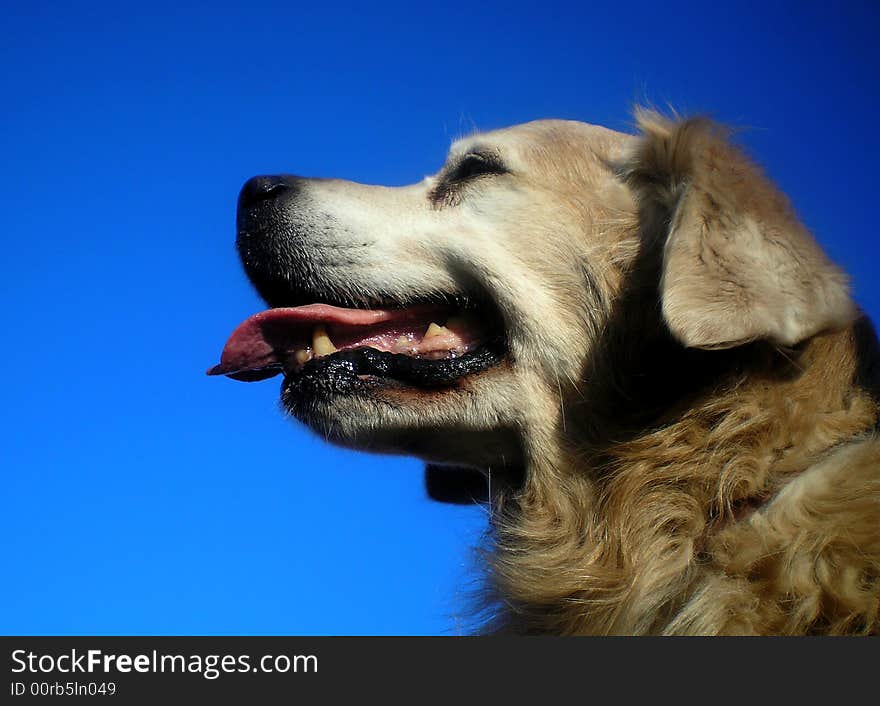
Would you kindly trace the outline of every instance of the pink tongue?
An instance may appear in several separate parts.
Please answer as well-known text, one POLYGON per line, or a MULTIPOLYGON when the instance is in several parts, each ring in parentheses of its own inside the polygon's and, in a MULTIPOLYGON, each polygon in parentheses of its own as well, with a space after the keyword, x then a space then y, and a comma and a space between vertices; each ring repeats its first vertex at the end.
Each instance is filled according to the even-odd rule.
POLYGON ((440 308, 424 305, 405 309, 383 310, 348 309, 324 304, 312 304, 298 307, 270 309, 253 315, 238 326, 228 340, 221 354, 220 363, 207 371, 207 375, 228 375, 240 380, 253 381, 264 379, 280 373, 283 354, 297 347, 310 344, 311 330, 317 323, 357 327, 367 327, 386 323, 390 326, 416 320, 430 320, 431 315, 439 312, 440 308))

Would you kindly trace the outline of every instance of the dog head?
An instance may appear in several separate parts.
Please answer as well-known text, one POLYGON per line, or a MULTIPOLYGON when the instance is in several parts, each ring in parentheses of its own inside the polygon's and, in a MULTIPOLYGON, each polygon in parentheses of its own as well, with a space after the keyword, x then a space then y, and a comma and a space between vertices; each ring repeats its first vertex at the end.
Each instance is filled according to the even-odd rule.
POLYGON ((289 176, 257 177, 246 183, 239 198, 237 246, 248 277, 271 308, 243 322, 230 339, 214 372, 250 381, 283 373, 282 401, 293 415, 335 443, 376 451, 416 455, 433 463, 489 468, 522 468, 537 455, 551 455, 564 431, 566 407, 572 400, 589 407, 583 396, 599 347, 623 324, 614 309, 640 278, 638 308, 656 313, 664 332, 684 348, 730 348, 761 338, 789 346, 821 330, 845 324, 853 314, 844 279, 794 217, 784 197, 707 121, 676 123, 644 113, 639 137, 577 122, 539 121, 456 141, 439 173, 409 187, 391 188, 289 176))

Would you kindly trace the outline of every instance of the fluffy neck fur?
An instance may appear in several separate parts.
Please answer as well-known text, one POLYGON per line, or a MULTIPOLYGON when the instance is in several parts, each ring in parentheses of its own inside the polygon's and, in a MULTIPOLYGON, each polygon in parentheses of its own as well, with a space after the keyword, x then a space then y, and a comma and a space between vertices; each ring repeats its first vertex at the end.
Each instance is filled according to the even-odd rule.
MULTIPOLYGON (((818 335, 791 351, 758 342, 729 351, 690 351, 670 340, 657 320, 617 328, 618 332, 654 330, 653 340, 636 348, 624 339, 611 337, 589 364, 578 398, 567 405, 567 431, 558 431, 559 459, 534 454, 522 490, 499 504, 495 519, 491 581, 503 607, 497 628, 522 633, 583 634, 694 634, 842 632, 877 632, 880 595, 880 534, 874 525, 880 509, 880 478, 871 434, 878 420, 876 337, 864 318, 846 330, 818 335), (864 459, 857 459, 847 481, 822 488, 822 497, 799 498, 800 506, 776 509, 779 492, 854 438, 873 445, 864 459), (820 507, 834 514, 835 527, 800 522, 791 513, 816 511, 820 507), (863 526, 875 531, 852 541, 846 534, 863 526)), ((638 294, 621 298, 619 317, 653 317, 638 294)))

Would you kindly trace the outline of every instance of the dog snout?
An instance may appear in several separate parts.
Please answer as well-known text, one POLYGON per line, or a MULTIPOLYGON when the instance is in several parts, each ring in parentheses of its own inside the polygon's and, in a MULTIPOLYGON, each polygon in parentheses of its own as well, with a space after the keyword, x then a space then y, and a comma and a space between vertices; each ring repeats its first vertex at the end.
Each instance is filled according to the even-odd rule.
POLYGON ((284 196, 292 196, 298 191, 302 180, 296 176, 286 175, 265 175, 251 178, 244 185, 240 193, 238 203, 239 210, 251 208, 263 202, 271 201, 284 196))

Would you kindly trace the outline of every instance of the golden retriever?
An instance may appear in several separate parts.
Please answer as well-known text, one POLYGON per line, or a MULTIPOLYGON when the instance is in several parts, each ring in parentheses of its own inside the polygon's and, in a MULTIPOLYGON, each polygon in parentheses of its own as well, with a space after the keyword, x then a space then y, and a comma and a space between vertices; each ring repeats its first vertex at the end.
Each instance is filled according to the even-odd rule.
POLYGON ((276 176, 248 180, 239 197, 237 246, 247 274, 270 307, 238 326, 211 372, 251 381, 283 373, 282 401, 291 414, 334 443, 378 452, 414 455, 438 466, 465 467, 491 475, 494 492, 487 577, 496 608, 488 630, 526 634, 828 634, 880 632, 880 441, 877 436, 879 358, 873 328, 850 300, 846 277, 827 257, 796 217, 789 202, 716 124, 704 119, 678 120, 641 110, 636 136, 576 122, 547 119, 456 141, 439 173, 409 187, 387 188, 334 180, 276 176))

